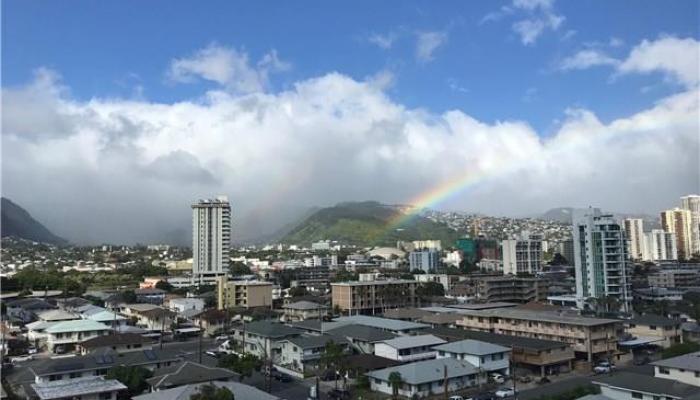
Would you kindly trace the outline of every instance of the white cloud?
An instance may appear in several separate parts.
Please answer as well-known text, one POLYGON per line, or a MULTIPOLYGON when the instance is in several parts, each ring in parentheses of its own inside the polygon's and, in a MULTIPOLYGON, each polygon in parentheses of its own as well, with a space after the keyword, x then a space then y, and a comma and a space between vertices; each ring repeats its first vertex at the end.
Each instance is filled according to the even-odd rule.
POLYGON ((593 49, 586 49, 578 52, 571 56, 566 58, 560 63, 559 68, 563 70, 586 69, 594 66, 609 65, 617 65, 619 61, 607 55, 601 51, 593 49))
POLYGON ((369 42, 385 50, 387 50, 391 48, 394 42, 397 38, 397 34, 391 32, 387 34, 381 34, 375 33, 370 35, 367 39, 369 42))
POLYGON ((545 138, 524 121, 481 122, 460 109, 437 114, 406 106, 388 98, 378 80, 358 81, 336 72, 298 82, 286 92, 241 94, 213 90, 201 99, 170 103, 96 98, 86 101, 75 100, 50 71, 41 72, 26 86, 3 90, 2 192, 28 209, 57 232, 79 242, 145 242, 189 238, 189 203, 194 199, 224 193, 232 198, 235 216, 234 237, 238 239, 276 229, 293 210, 341 201, 374 199, 387 202, 404 202, 434 187, 469 175, 473 184, 444 204, 446 208, 501 214, 532 214, 553 206, 594 204, 612 210, 656 211, 675 202, 678 195, 697 190, 698 140, 698 91, 696 87, 662 100, 649 109, 605 123, 589 110, 569 110, 561 126, 545 138), (497 199, 516 199, 505 208, 497 199), (49 196, 37 196, 37 187, 49 196))
POLYGON ((447 42, 448 38, 447 33, 434 31, 435 32, 420 32, 417 34, 416 53, 416 57, 419 62, 426 63, 432 61, 434 58, 433 53, 447 42))
POLYGON ((700 78, 700 42, 692 38, 663 37, 654 41, 644 40, 632 50, 627 58, 619 65, 618 72, 623 73, 640 73, 661 72, 678 83, 689 86, 697 85, 700 78))
POLYGON ((250 65, 248 53, 232 48, 212 44, 198 51, 191 56, 173 60, 167 74, 168 78, 175 82, 190 83, 199 78, 217 83, 223 86, 228 90, 238 93, 250 93, 264 91, 268 84, 268 73, 285 71, 290 68, 290 64, 279 59, 276 50, 266 53, 257 64, 257 68, 250 65))
MULTIPOLYGON (((666 75, 668 79, 685 86, 691 87, 697 85, 700 80, 700 42, 692 38, 664 37, 653 41, 644 40, 632 49, 627 57, 623 59, 617 59, 609 56, 600 50, 593 48, 582 50, 565 59, 558 65, 561 70, 585 69, 596 66, 613 66, 619 75, 636 73, 641 74, 660 72, 666 75)), ((617 46, 616 41, 612 38, 609 46, 617 46)))
MULTIPOLYGON (((521 42, 525 45, 533 45, 542 34, 547 30, 557 31, 565 21, 565 17, 556 13, 553 6, 555 0, 513 0, 510 5, 501 7, 498 11, 488 13, 480 20, 479 24, 483 24, 489 22, 497 21, 506 16, 517 15, 520 19, 511 24, 511 28, 520 38, 521 42)), ((562 40, 567 40, 575 34, 574 30, 569 30, 562 36, 562 40)))

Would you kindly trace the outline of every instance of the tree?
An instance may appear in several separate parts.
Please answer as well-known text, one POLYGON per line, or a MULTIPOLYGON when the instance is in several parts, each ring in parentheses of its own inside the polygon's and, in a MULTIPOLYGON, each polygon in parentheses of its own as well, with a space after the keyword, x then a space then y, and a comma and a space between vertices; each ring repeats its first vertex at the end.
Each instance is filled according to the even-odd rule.
POLYGON ((419 285, 416 290, 416 295, 423 297, 440 296, 444 296, 445 293, 443 285, 437 282, 424 282, 419 285))
POLYGON ((392 388, 392 398, 394 399, 398 398, 399 389, 403 384, 403 379, 400 373, 396 371, 393 371, 388 377, 388 381, 390 385, 392 388))
POLYGON ((334 376, 335 376, 335 384, 336 390, 338 386, 337 381, 338 373, 342 373, 343 377, 345 369, 342 362, 344 354, 342 346, 338 344, 331 340, 326 343, 324 348, 324 352, 321 358, 321 362, 325 367, 327 369, 331 369, 337 372, 334 376))
POLYGON ((123 301, 128 304, 137 302, 137 298, 135 292, 132 290, 126 290, 121 293, 123 301))
POLYGON ((288 292, 291 297, 297 297, 304 296, 307 294, 307 290, 305 286, 298 286, 290 288, 288 292))
POLYGON ((237 261, 232 263, 229 267, 229 271, 232 276, 246 275, 251 274, 251 269, 246 264, 239 261, 237 261))
POLYGON ((160 280, 155 284, 155 288, 163 290, 167 292, 171 292, 174 288, 173 285, 164 280, 160 280))
POLYGON ((684 343, 675 344, 668 348, 662 351, 662 359, 670 358, 690 353, 700 351, 700 344, 693 342, 688 342, 684 343))
POLYGON ((190 400, 233 400, 235 399, 234 395, 228 388, 224 387, 217 388, 217 387, 211 384, 201 385, 198 392, 190 396, 190 400))
POLYGON ((148 383, 145 381, 152 376, 152 372, 145 368, 138 366, 117 366, 112 368, 107 372, 106 377, 108 379, 115 379, 127 386, 127 393, 120 394, 120 399, 129 399, 141 393, 148 388, 148 383))
POLYGON ((245 354, 241 356, 231 354, 229 355, 225 355, 218 360, 217 366, 220 367, 229 369, 239 374, 241 382, 245 378, 251 376, 253 371, 259 369, 262 363, 260 359, 251 354, 245 354))

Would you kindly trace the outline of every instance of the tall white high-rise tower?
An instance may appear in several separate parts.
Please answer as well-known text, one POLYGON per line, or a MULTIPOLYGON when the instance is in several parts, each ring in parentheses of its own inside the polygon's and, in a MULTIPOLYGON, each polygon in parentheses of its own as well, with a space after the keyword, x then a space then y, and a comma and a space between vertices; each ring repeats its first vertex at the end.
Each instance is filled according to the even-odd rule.
POLYGON ((200 200, 191 206, 193 211, 193 284, 197 285, 208 284, 214 284, 217 276, 228 273, 231 230, 231 208, 227 196, 219 196, 215 199, 200 200))

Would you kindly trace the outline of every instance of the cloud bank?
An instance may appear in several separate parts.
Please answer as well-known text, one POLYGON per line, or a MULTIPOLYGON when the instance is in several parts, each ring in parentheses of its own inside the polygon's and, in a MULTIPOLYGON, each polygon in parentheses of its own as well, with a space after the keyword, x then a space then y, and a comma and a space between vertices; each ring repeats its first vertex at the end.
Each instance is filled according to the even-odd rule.
MULTIPOLYGON (((472 175, 471 184, 436 207, 510 215, 537 213, 554 206, 601 206, 608 209, 653 212, 676 203, 677 196, 698 190, 698 88, 692 85, 644 110, 612 121, 602 121, 590 110, 569 108, 557 130, 546 138, 522 120, 481 121, 460 109, 437 114, 405 106, 391 99, 376 79, 358 80, 339 73, 331 73, 297 82, 291 89, 269 94, 260 70, 280 68, 276 53, 254 65, 238 51, 211 46, 187 58, 174 60, 168 76, 176 81, 204 79, 219 83, 222 89, 208 91, 200 97, 173 103, 96 97, 85 101, 72 98, 56 72, 40 68, 32 81, 22 86, 3 89, 2 193, 26 207, 56 233, 78 243, 188 241, 191 222, 189 206, 194 199, 228 193, 233 203, 235 240, 274 230, 306 207, 343 201, 373 199, 401 204, 444 182, 472 175)), ((630 63, 630 71, 662 70, 677 74, 666 64, 630 63)), ((692 82, 694 77, 678 74, 679 79, 692 82)))

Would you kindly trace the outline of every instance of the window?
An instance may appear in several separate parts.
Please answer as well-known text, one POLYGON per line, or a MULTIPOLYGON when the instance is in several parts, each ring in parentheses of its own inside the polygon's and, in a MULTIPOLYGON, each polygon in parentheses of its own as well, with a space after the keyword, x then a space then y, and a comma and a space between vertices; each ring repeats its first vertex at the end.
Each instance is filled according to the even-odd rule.
POLYGON ((652 325, 649 326, 650 330, 656 330, 656 326, 652 325))
POLYGON ((638 392, 632 392, 631 394, 632 398, 639 399, 643 399, 643 394, 638 392))
POLYGON ((112 398, 112 393, 110 392, 108 393, 100 393, 99 395, 99 399, 102 400, 111 400, 112 398))
POLYGON ((668 375, 670 373, 668 368, 664 367, 658 367, 658 371, 660 374, 664 374, 668 375))

